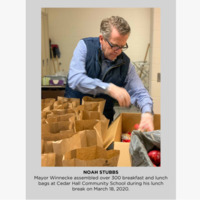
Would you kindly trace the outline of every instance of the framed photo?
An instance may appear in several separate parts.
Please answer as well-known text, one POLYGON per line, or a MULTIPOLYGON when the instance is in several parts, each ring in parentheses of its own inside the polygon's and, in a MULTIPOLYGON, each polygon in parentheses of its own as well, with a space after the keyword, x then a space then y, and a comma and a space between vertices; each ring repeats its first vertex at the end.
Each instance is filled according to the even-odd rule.
POLYGON ((27 188, 27 198, 74 199, 171 199, 175 198, 176 173, 175 146, 176 139, 175 86, 175 73, 176 69, 175 60, 176 51, 175 38, 175 1, 169 0, 152 1, 135 0, 122 2, 117 0, 104 2, 100 1, 58 1, 54 0, 48 1, 29 1, 27 3, 27 112, 27 144, 26 148, 27 170, 26 174, 27 188), (154 131, 137 131, 134 125, 139 124, 142 116, 140 108, 137 104, 127 108, 120 106, 118 101, 113 102, 115 113, 112 123, 105 117, 103 111, 105 104, 101 97, 97 99, 95 95, 85 96, 81 102, 74 98, 69 98, 65 96, 69 73, 74 51, 81 40, 85 38, 99 38, 100 32, 100 25, 102 20, 112 16, 119 16, 125 19, 132 28, 126 44, 122 45, 113 44, 106 40, 107 44, 119 48, 129 47, 123 52, 130 60, 131 65, 144 86, 145 91, 149 93, 153 101, 154 131), (156 152, 161 158, 158 164, 151 158, 150 151, 156 152), (122 137, 130 137, 127 143, 122 137))

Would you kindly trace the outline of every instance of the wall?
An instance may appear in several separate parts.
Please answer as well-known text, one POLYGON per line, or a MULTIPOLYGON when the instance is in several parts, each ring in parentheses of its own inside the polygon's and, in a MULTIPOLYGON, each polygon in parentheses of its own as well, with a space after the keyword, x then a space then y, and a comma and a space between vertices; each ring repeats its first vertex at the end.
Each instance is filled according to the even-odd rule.
POLYGON ((132 61, 142 61, 144 58, 147 46, 150 41, 151 13, 151 8, 88 8, 47 8, 46 10, 48 14, 49 24, 49 35, 53 43, 58 44, 61 52, 61 58, 58 60, 62 63, 61 68, 67 72, 68 72, 70 61, 72 57, 74 49, 81 38, 88 37, 90 36, 95 37, 99 36, 100 32, 100 23, 103 18, 109 17, 113 15, 118 15, 124 17, 128 22, 132 28, 132 32, 128 40, 129 49, 125 51, 132 61))
POLYGON ((154 103, 154 112, 160 114, 160 104, 161 98, 160 91, 161 83, 159 82, 157 82, 157 74, 161 72, 161 66, 160 68, 161 63, 160 58, 160 52, 161 38, 160 33, 161 29, 160 16, 160 8, 154 8, 152 14, 152 26, 151 49, 151 61, 150 59, 151 67, 151 71, 149 79, 150 81, 150 93, 153 99, 154 103))

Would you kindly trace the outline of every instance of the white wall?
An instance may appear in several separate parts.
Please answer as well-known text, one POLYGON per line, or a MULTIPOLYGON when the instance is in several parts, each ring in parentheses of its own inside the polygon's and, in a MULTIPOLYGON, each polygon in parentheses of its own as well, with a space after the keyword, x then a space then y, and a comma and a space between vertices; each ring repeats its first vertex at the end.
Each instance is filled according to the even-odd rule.
POLYGON ((151 55, 150 64, 151 62, 151 71, 149 79, 150 81, 150 92, 152 99, 153 97, 154 105, 154 112, 158 114, 160 114, 160 105, 161 97, 160 93, 161 83, 159 82, 157 82, 157 74, 161 72, 161 69, 160 64, 161 66, 160 58, 160 54, 161 36, 160 32, 161 30, 160 12, 160 8, 154 8, 152 14, 152 28, 151 55))
POLYGON ((95 37, 99 36, 100 32, 100 23, 103 18, 109 17, 113 15, 118 15, 123 17, 127 20, 131 27, 132 32, 128 40, 129 49, 125 51, 132 61, 142 61, 144 58, 147 46, 150 41, 151 13, 151 8, 47 8, 46 10, 48 14, 49 24, 49 35, 53 43, 58 44, 61 52, 61 58, 58 60, 62 63, 61 68, 68 72, 70 61, 72 57, 74 49, 81 38, 88 37, 90 36, 95 37))

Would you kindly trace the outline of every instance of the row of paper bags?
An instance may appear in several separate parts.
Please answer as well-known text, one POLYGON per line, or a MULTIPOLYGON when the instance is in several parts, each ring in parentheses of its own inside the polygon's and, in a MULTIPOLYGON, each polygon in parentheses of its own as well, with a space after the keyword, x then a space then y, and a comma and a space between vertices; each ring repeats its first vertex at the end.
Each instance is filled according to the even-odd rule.
POLYGON ((84 97, 82 100, 82 105, 80 105, 80 99, 60 97, 56 100, 51 98, 46 99, 42 99, 41 108, 42 116, 41 120, 42 134, 41 140, 42 166, 117 166, 120 151, 116 150, 104 150, 104 142, 109 121, 103 114, 105 103, 104 99, 88 97, 84 97))

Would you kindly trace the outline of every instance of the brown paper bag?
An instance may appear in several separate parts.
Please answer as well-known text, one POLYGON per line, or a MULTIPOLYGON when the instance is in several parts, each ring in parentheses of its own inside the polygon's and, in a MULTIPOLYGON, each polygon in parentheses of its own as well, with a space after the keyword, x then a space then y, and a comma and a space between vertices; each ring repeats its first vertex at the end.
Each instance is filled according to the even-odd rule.
POLYGON ((82 105, 90 105, 94 104, 96 106, 97 103, 98 105, 98 110, 92 110, 94 111, 98 111, 102 113, 103 113, 105 105, 106 100, 102 98, 93 98, 88 96, 84 96, 82 99, 82 105))
POLYGON ((98 123, 94 125, 94 130, 96 130, 96 131, 100 136, 101 134, 101 137, 104 144, 105 142, 105 140, 107 136, 107 132, 109 124, 109 120, 104 116, 101 116, 101 120, 98 121, 98 123))
POLYGON ((90 103, 86 103, 82 106, 84 106, 84 110, 91 111, 95 111, 99 112, 100 110, 100 108, 99 103, 95 102, 88 102, 90 103))
POLYGON ((44 140, 43 149, 43 153, 53 153, 53 147, 52 142, 54 141, 48 141, 44 140))
POLYGON ((96 145, 100 147, 103 147, 103 141, 101 135, 100 135, 94 130, 84 130, 86 131, 81 131, 69 138, 68 138, 58 141, 53 142, 53 152, 59 155, 61 154, 64 155, 65 153, 70 151, 76 149, 84 147, 92 146, 96 145))
MULTIPOLYGON (((44 133, 42 134, 43 146, 43 150, 42 148, 43 153, 48 153, 53 152, 53 144, 51 144, 55 141, 61 140, 63 139, 72 137, 75 133, 74 134, 73 130, 68 130, 64 131, 60 131, 59 133, 44 133)), ((62 166, 62 156, 56 155, 55 167, 56 166, 62 166)))
POLYGON ((103 147, 103 140, 101 134, 95 130, 85 130, 87 142, 87 146, 92 146, 97 145, 95 146, 103 147))
POLYGON ((120 152, 119 150, 108 150, 108 151, 100 147, 96 146, 90 146, 92 147, 87 147, 70 151, 70 152, 65 153, 65 154, 63 157, 63 166, 107 166, 105 167, 112 166, 117 166, 118 161, 120 152))
POLYGON ((72 109, 76 107, 76 103, 74 102, 65 102, 67 103, 63 103, 59 108, 60 109, 72 109))
POLYGON ((82 133, 77 133, 72 136, 72 137, 57 141, 56 141, 52 143, 53 145, 53 150, 56 154, 60 155, 64 155, 65 153, 70 151, 76 149, 83 147, 86 147, 87 145, 87 143, 86 134, 82 133))
POLYGON ((75 121, 75 132, 78 132, 84 130, 94 130, 94 127, 97 122, 98 124, 98 120, 79 120, 75 121))
POLYGON ((71 123, 70 122, 66 122, 60 121, 62 122, 56 122, 49 124, 42 124, 42 140, 44 140, 43 151, 45 153, 53 152, 52 140, 53 141, 55 141, 63 139, 70 137, 75 134, 74 131, 71 127, 71 123))
POLYGON ((46 119, 44 118, 41 119, 41 124, 46 124, 46 119))
POLYGON ((52 144, 53 150, 51 149, 52 152, 56 153, 56 166, 62 166, 62 157, 64 154, 65 153, 74 149, 78 149, 78 148, 90 146, 95 145, 102 147, 103 147, 103 143, 102 136, 94 130, 84 130, 86 131, 81 131, 76 134, 75 134, 70 137, 66 138, 62 140, 57 141, 53 141, 52 144))
POLYGON ((45 118, 46 119, 48 115, 52 114, 52 112, 50 111, 42 111, 41 114, 41 119, 45 118))
POLYGON ((101 115, 101 121, 100 119, 101 123, 101 127, 103 142, 105 140, 107 132, 107 128, 108 130, 110 120, 108 119, 103 115, 101 115))
POLYGON ((52 110, 51 112, 46 115, 46 119, 53 117, 57 117, 63 115, 71 114, 75 114, 76 117, 76 113, 75 113, 74 109, 55 109, 57 110, 52 110))
MULTIPOLYGON (((56 101, 55 101, 53 105, 53 109, 55 110, 56 109, 60 109, 61 106, 67 102, 64 102, 60 100, 56 101)), ((67 108, 66 107, 66 109, 67 109, 67 108)))
POLYGON ((85 111, 85 109, 84 105, 81 105, 77 106, 77 107, 73 109, 76 115, 76 120, 81 120, 80 115, 80 114, 84 109, 85 111))
POLYGON ((71 137, 72 136, 75 134, 73 130, 68 130, 64 131, 60 131, 59 133, 53 133, 53 134, 48 132, 44 132, 42 135, 42 139, 46 141, 55 141, 60 140, 71 137))
POLYGON ((63 155, 60 155, 56 154, 56 158, 55 165, 56 167, 60 167, 63 166, 62 159, 63 161, 63 155))
POLYGON ((72 103, 75 107, 79 106, 80 104, 80 99, 78 98, 70 98, 62 97, 58 96, 57 99, 58 101, 62 101, 63 103, 66 102, 72 103))
POLYGON ((63 100, 57 100, 59 101, 55 101, 53 105, 53 109, 72 109, 76 107, 77 107, 77 102, 73 101, 72 102, 68 101, 63 102, 63 100))
POLYGON ((45 98, 47 99, 42 99, 41 102, 41 110, 44 111, 48 111, 53 109, 53 104, 55 101, 55 99, 53 98, 45 98))
MULTIPOLYGON (((63 115, 71 113, 75 113, 74 109, 55 109, 57 110, 52 110, 52 115, 63 115)), ((52 116, 50 115, 48 115, 47 118, 52 116)))
POLYGON ((41 157, 41 165, 42 167, 51 166, 55 166, 55 160, 56 156, 55 158, 55 153, 49 153, 47 154, 42 154, 41 157))
POLYGON ((109 120, 102 114, 100 112, 94 111, 90 111, 82 110, 84 111, 80 111, 79 117, 82 121, 83 120, 95 119, 101 122, 99 123, 101 124, 97 125, 98 127, 98 131, 99 129, 102 136, 103 140, 105 140, 106 136, 106 132, 108 128, 109 124, 109 120))
POLYGON ((55 122, 48 124, 42 124, 42 132, 41 130, 42 135, 45 134, 54 134, 58 133, 62 131, 65 131, 70 130, 74 132, 73 125, 74 124, 68 121, 58 121, 60 122, 55 122))
POLYGON ((96 130, 96 131, 101 137, 103 142, 103 144, 106 137, 107 129, 108 129, 109 121, 106 117, 102 116, 101 115, 101 120, 79 120, 75 121, 75 132, 81 131, 84 130, 96 130))
POLYGON ((82 120, 86 120, 95 119, 100 120, 101 116, 101 113, 97 111, 91 111, 84 110, 80 111, 79 115, 79 119, 82 120))
POLYGON ((51 105, 46 107, 41 111, 45 111, 48 112, 52 110, 53 110, 53 105, 51 105))
POLYGON ((60 115, 52 116, 51 118, 49 115, 48 119, 47 119, 44 121, 48 124, 55 122, 66 121, 70 121, 68 122, 74 123, 75 121, 75 117, 76 117, 75 113, 68 113, 70 114, 60 115))
POLYGON ((58 121, 60 122, 55 122, 48 124, 49 126, 49 132, 52 133, 57 133, 61 131, 69 130, 73 130, 73 124, 71 122, 65 121, 58 121))
MULTIPOLYGON (((43 153, 48 153, 53 152, 53 142, 56 141, 72 137, 75 133, 74 134, 73 130, 67 130, 65 131, 61 131, 58 133, 53 133, 55 134, 48 133, 42 134, 43 146, 43 150, 42 148, 43 153)), ((56 154, 56 157, 55 166, 62 166, 62 159, 63 155, 60 155, 56 154)))

